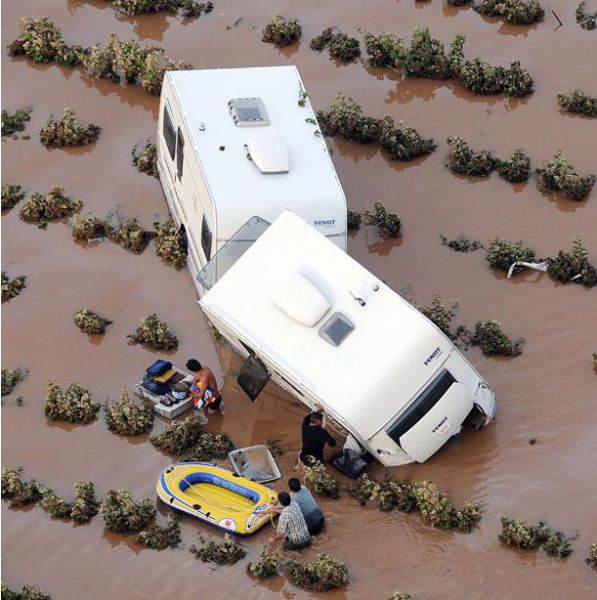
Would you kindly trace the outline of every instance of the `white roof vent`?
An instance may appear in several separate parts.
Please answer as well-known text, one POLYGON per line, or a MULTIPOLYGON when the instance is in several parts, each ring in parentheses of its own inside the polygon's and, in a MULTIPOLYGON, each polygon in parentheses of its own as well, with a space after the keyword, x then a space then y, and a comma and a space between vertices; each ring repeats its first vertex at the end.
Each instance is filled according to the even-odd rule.
POLYGON ((228 102, 228 107, 234 122, 238 127, 261 126, 265 126, 269 124, 269 120, 263 103, 260 98, 252 97, 254 98, 239 98, 233 99, 228 102))
POLYGON ((268 131, 260 131, 250 135, 247 139, 247 149, 252 160, 262 173, 270 174, 281 173, 287 173, 289 170, 289 156, 288 147, 278 135, 268 131))
POLYGON ((322 293, 314 284, 299 273, 296 273, 285 280, 278 281, 278 288, 273 297, 274 304, 289 317, 302 324, 311 327, 321 320, 330 308, 330 304, 326 298, 322 293))

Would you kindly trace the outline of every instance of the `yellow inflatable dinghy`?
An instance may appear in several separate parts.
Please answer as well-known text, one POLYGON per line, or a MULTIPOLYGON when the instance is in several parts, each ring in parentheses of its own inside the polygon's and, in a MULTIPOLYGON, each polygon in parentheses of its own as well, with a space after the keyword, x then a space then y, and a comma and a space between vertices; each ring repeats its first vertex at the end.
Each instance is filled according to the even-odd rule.
POLYGON ((169 506, 206 522, 214 526, 237 535, 249 535, 255 532, 270 520, 270 515, 264 515, 260 512, 277 497, 276 493, 267 487, 212 464, 203 462, 176 463, 167 468, 158 480, 156 488, 159 498, 169 506))

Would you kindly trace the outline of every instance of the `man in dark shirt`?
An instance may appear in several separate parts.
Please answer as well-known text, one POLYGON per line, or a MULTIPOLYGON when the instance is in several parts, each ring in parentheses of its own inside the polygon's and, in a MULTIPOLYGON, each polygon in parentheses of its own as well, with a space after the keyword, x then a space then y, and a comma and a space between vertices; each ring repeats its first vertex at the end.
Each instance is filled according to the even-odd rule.
POLYGON ((309 465, 309 457, 312 457, 319 461, 323 462, 323 451, 326 441, 331 447, 336 447, 336 440, 322 427, 323 415, 323 411, 322 407, 318 405, 315 411, 305 416, 302 423, 302 449, 299 457, 302 463, 309 465))

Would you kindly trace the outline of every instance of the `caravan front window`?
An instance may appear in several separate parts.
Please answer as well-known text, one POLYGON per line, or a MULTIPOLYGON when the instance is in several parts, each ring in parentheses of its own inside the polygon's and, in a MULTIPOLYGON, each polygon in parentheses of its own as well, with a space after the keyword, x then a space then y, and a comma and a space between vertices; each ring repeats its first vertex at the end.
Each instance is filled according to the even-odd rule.
POLYGON ((177 135, 177 146, 176 153, 177 167, 178 175, 179 179, 182 179, 183 172, 184 156, 184 139, 181 132, 180 128, 178 128, 177 135))
POLYGON ((163 118, 163 134, 171 159, 174 160, 176 148, 176 134, 168 108, 164 105, 163 118))
POLYGON ((204 254, 207 260, 209 261, 211 257, 212 233, 207 222, 205 215, 203 215, 201 235, 201 242, 204 254))

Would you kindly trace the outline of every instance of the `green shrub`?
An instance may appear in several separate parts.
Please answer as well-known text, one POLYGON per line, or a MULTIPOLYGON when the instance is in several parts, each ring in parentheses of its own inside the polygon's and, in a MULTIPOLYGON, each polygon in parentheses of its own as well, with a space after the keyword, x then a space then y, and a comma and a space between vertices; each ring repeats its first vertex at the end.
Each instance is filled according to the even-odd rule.
POLYGON ((151 232, 144 230, 138 223, 136 218, 123 221, 119 226, 118 229, 109 231, 110 239, 115 242, 120 244, 123 248, 134 254, 140 254, 144 251, 152 237, 151 232))
POLYGON ((106 326, 113 322, 102 317, 96 313, 86 308, 78 310, 74 315, 74 323, 83 333, 92 334, 101 334, 105 333, 106 326))
POLYGON ((331 554, 327 553, 319 553, 311 561, 299 561, 291 559, 288 562, 289 572, 291 581, 298 587, 318 591, 324 591, 346 585, 349 580, 349 574, 348 569, 344 563, 331 554))
POLYGON ((483 177, 487 177, 496 167, 498 162, 494 157, 491 151, 485 150, 474 152, 468 144, 460 137, 455 136, 446 138, 451 151, 448 161, 448 167, 454 172, 462 174, 483 177))
POLYGON ((224 539, 219 542, 212 540, 208 540, 200 535, 201 544, 199 548, 194 545, 190 547, 190 552, 203 562, 212 562, 218 564, 229 564, 234 563, 246 556, 246 552, 238 543, 237 539, 226 533, 224 539))
POLYGON ((10 500, 9 506, 12 508, 22 507, 36 502, 40 500, 42 496, 42 492, 45 488, 34 479, 23 481, 21 477, 22 469, 18 469, 2 468, 1 489, 1 493, 2 499, 10 500))
POLYGON ((591 545, 591 546, 589 554, 585 561, 587 564, 597 569, 597 543, 595 543, 591 545))
POLYGON ((444 79, 452 77, 452 69, 449 58, 445 53, 444 46, 439 40, 432 38, 427 27, 416 27, 412 35, 410 46, 404 50, 404 55, 401 59, 401 64, 405 71, 407 76, 412 77, 419 77, 437 79, 444 79))
POLYGON ((377 36, 369 32, 364 32, 364 38, 365 48, 369 58, 369 63, 375 67, 388 67, 397 69, 401 66, 406 51, 402 41, 393 34, 387 33, 383 33, 377 36))
POLYGON ((247 565, 247 571, 252 575, 259 578, 266 578, 278 574, 278 567, 280 558, 280 554, 276 551, 272 552, 269 551, 267 545, 263 545, 260 554, 259 559, 255 563, 251 562, 247 565))
POLYGON ((67 197, 63 188, 55 186, 48 192, 44 194, 37 193, 33 193, 23 205, 19 213, 20 218, 26 222, 33 222, 38 223, 40 228, 46 228, 49 221, 63 218, 74 214, 80 211, 83 205, 81 201, 67 197))
POLYGON ((409 161, 419 156, 430 154, 435 150, 436 146, 433 139, 421 136, 416 129, 404 126, 401 121, 397 128, 392 118, 387 116, 382 119, 382 133, 380 139, 380 145, 388 154, 392 160, 396 160, 409 161))
POLYGON ((110 237, 113 235, 113 229, 107 220, 91 216, 86 217, 76 216, 73 225, 72 234, 73 238, 82 241, 91 241, 99 238, 110 237))
POLYGON ((106 496, 102 501, 100 507, 100 512, 103 520, 107 528, 112 532, 127 535, 139 532, 146 526, 149 521, 155 517, 156 510, 151 500, 144 500, 140 502, 136 502, 131 492, 121 489, 119 490, 109 490, 106 496))
POLYGON ((311 48, 319 51, 327 47, 330 57, 344 62, 348 62, 360 56, 361 54, 359 41, 355 38, 349 36, 342 31, 334 33, 334 28, 328 28, 323 31, 321 35, 311 40, 310 45, 311 48))
POLYGON ((532 248, 524 247, 522 241, 514 242, 497 238, 491 240, 489 248, 487 251, 486 259, 492 269, 499 270, 507 272, 514 263, 519 262, 529 262, 535 260, 535 252, 532 248))
POLYGON ((557 99, 559 106, 567 110, 568 112, 584 114, 593 117, 597 117, 597 96, 590 96, 580 89, 576 89, 571 94, 558 94, 557 99))
POLYGON ((71 505, 63 498, 59 496, 51 489, 44 489, 40 503, 42 509, 53 517, 61 519, 70 518, 71 510, 71 505))
POLYGON ((13 208, 17 203, 24 199, 25 194, 22 190, 20 185, 14 184, 6 184, 2 185, 1 192, 1 210, 9 210, 13 208))
POLYGON ((16 368, 18 369, 1 369, 1 396, 3 397, 10 394, 14 389, 28 374, 26 370, 16 368))
POLYGON ((9 589, 6 583, 2 580, 2 589, 1 593, 2 600, 52 600, 50 596, 46 594, 36 586, 24 585, 20 593, 15 592, 9 589))
POLYGON ((167 324, 159 319, 156 314, 151 314, 141 319, 137 328, 127 335, 127 339, 131 345, 141 344, 145 345, 154 350, 165 350, 163 351, 176 350, 178 347, 178 339, 167 324))
POLYGON ((465 253, 473 252, 483 247, 479 240, 472 240, 463 234, 459 234, 456 238, 450 239, 440 234, 440 237, 443 245, 448 247, 456 252, 465 253))
POLYGON ((382 202, 376 202, 374 205, 374 212, 372 213, 365 209, 364 216, 367 223, 375 226, 381 234, 394 238, 399 236, 401 228, 401 220, 397 214, 388 212, 382 202))
POLYGON ((284 449, 280 445, 279 438, 275 437, 271 437, 266 439, 265 444, 267 448, 271 454, 274 458, 278 458, 285 453, 284 449))
MULTIPOLYGON (((413 598, 410 594, 406 594, 395 591, 390 596, 386 597, 386 599, 384 600, 413 600, 413 598)), ((448 1, 448 3, 452 4, 455 0, 449 0, 448 1)), ((471 0, 466 0, 464 1, 468 2, 471 0)))
POLYGON ((160 551, 169 548, 175 548, 182 542, 180 526, 177 515, 173 513, 169 513, 167 525, 163 526, 156 525, 147 531, 142 532, 137 536, 137 541, 148 548, 160 551))
POLYGON ((597 269, 589 262, 587 249, 583 240, 579 235, 574 235, 572 243, 572 248, 571 252, 560 251, 556 257, 548 259, 548 274, 558 281, 565 283, 572 282, 579 283, 588 287, 591 287, 597 284, 597 269))
POLYGON ((176 224, 173 219, 169 219, 165 224, 154 223, 153 232, 155 236, 156 253, 162 258, 170 263, 178 270, 185 266, 188 252, 185 236, 181 230, 176 224))
POLYGON ((26 276, 22 275, 11 280, 5 271, 1 271, 1 283, 2 295, 1 302, 4 303, 19 295, 22 290, 26 287, 26 276))
POLYGON ((597 28, 597 9, 592 13, 586 13, 585 8, 586 2, 583 0, 578 6, 576 10, 576 20, 579 25, 584 29, 589 30, 593 30, 597 28))
POLYGON ((94 483, 82 481, 75 484, 74 489, 74 501, 71 510, 71 519, 77 523, 82 524, 89 522, 99 511, 99 504, 95 497, 94 483))
POLYGON ((354 211, 348 210, 347 213, 347 229, 352 230, 359 229, 362 221, 362 215, 359 213, 354 211))
POLYGON ((190 451, 199 441, 204 431, 200 420, 198 416, 191 416, 183 420, 171 422, 162 433, 151 437, 150 442, 157 448, 172 454, 177 455, 190 451))
POLYGON ((522 149, 515 149, 509 160, 500 160, 497 164, 497 170, 500 176, 512 183, 519 183, 527 181, 529 179, 531 171, 531 163, 530 159, 522 149))
POLYGON ((70 383, 67 388, 64 390, 49 380, 46 390, 45 395, 44 411, 47 418, 54 420, 85 424, 91 422, 100 408, 100 404, 93 402, 90 392, 78 384, 74 383, 70 383))
POLYGON ((340 492, 340 486, 339 481, 332 477, 328 472, 323 463, 311 457, 310 465, 306 465, 302 463, 299 465, 305 484, 318 494, 323 494, 335 499, 339 498, 340 492))
POLYGON ((520 355, 525 341, 523 338, 511 339, 504 333, 499 322, 495 320, 490 320, 483 323, 477 321, 472 337, 472 344, 479 346, 483 353, 490 356, 499 355, 513 357, 520 355))
POLYGON ((23 131, 25 128, 25 123, 31 120, 30 113, 31 115, 32 109, 30 108, 22 108, 11 114, 7 110, 2 110, 1 117, 1 136, 4 137, 15 135, 18 131, 23 131))
POLYGON ((382 126, 381 120, 369 117, 363 114, 362 108, 351 98, 346 97, 343 93, 339 93, 332 99, 328 113, 321 111, 317 111, 317 118, 323 134, 329 136, 337 136, 360 143, 369 143, 378 140, 381 134, 382 126))
POLYGON ((530 550, 538 548, 549 537, 544 523, 540 523, 539 526, 532 526, 523 521, 502 516, 500 519, 502 526, 502 532, 498 535, 503 544, 514 546, 520 549, 525 549, 530 550))
POLYGON ((458 311, 458 304, 454 304, 450 307, 447 305, 445 300, 439 296, 435 295, 432 300, 431 305, 427 306, 415 305, 418 310, 426 317, 430 320, 446 335, 453 340, 454 335, 451 331, 451 323, 458 311))
POLYGON ((309 44, 310 48, 317 51, 322 51, 326 47, 327 47, 334 34, 334 27, 329 27, 324 29, 322 33, 318 36, 312 38, 309 44))
POLYGON ((474 4, 473 7, 478 13, 488 16, 495 16, 502 17, 507 23, 527 25, 538 22, 543 19, 545 12, 540 4, 537 0, 480 0, 480 2, 474 4))
POLYGON ((544 161, 543 166, 535 171, 539 178, 542 185, 547 189, 559 192, 577 201, 581 201, 589 195, 595 182, 596 177, 592 174, 584 177, 580 176, 566 158, 562 156, 562 152, 558 151, 550 161, 544 161))
POLYGON ((227 458, 229 452, 233 450, 235 446, 232 441, 226 433, 214 433, 205 431, 200 434, 198 441, 185 453, 179 457, 180 462, 211 461, 217 459, 223 459, 227 458))
POLYGON ((147 142, 139 154, 136 153, 137 147, 133 148, 132 153, 132 163, 139 171, 155 177, 159 177, 157 162, 157 149, 155 145, 148 141, 147 142))
POLYGON ((40 141, 44 146, 55 148, 80 146, 90 144, 98 139, 101 129, 100 127, 94 124, 81 125, 77 119, 75 111, 70 108, 65 108, 63 115, 59 120, 52 117, 45 123, 40 132, 40 141))
POLYGON ((296 42, 302 36, 302 28, 298 20, 287 19, 281 15, 273 16, 271 21, 264 27, 262 34, 262 41, 273 44, 278 47, 282 47, 290 45, 296 42))
POLYGON ((130 398, 125 388, 123 388, 120 398, 108 400, 105 407, 105 420, 109 430, 114 433, 127 436, 133 436, 148 432, 153 428, 154 415, 152 407, 146 404, 139 404, 130 398))

